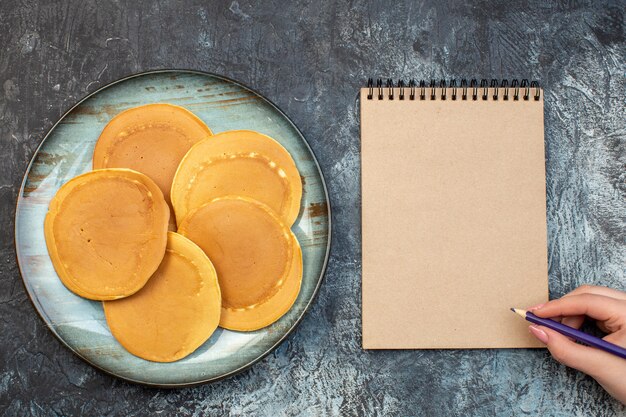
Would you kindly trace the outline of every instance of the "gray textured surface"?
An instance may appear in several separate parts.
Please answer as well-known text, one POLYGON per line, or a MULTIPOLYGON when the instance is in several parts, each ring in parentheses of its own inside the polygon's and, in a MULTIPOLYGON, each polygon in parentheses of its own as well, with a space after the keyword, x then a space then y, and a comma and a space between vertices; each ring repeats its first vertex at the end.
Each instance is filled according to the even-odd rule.
POLYGON ((461 5, 454 1, 407 1, 388 6, 384 1, 320 2, 235 2, 69 1, 45 2, 4 0, 0 4, 0 218, 1 224, 0 335, 0 413, 7 415, 170 415, 393 415, 475 415, 626 416, 625 408, 609 398, 594 381, 551 360, 545 352, 524 350, 367 352, 360 350, 359 142, 356 92, 368 76, 539 78, 546 89, 546 139, 550 284, 551 296, 556 297, 585 282, 626 289, 626 167, 624 2, 569 0, 520 4, 502 1, 461 5), (309 140, 322 165, 333 203, 334 241, 328 273, 316 303, 295 333, 275 352, 246 372, 217 384, 175 391, 158 390, 127 384, 96 371, 71 354, 49 332, 26 297, 15 262, 12 231, 14 203, 22 175, 36 146, 56 119, 80 97, 106 83, 133 72, 164 67, 180 67, 207 70, 235 78, 265 94, 291 116, 309 140))

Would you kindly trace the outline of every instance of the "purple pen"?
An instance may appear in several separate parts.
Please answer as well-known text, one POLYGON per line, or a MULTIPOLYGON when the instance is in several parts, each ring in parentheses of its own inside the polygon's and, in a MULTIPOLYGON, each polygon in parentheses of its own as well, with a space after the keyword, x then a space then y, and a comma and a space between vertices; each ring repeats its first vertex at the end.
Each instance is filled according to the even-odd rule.
POLYGON ((511 308, 513 312, 523 317, 529 322, 549 328, 589 346, 597 348, 613 354, 622 358, 626 359, 626 349, 597 337, 593 336, 571 327, 547 318, 541 318, 535 315, 531 312, 519 309, 511 308))

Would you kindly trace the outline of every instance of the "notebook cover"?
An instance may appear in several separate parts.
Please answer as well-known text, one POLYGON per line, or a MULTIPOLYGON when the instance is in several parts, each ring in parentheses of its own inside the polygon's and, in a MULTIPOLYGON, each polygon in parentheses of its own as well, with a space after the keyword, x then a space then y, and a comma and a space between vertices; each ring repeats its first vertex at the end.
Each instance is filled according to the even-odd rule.
POLYGON ((543 346, 526 331, 528 324, 510 311, 510 307, 528 307, 548 300, 543 94, 540 100, 479 100, 429 100, 399 100, 396 90, 396 100, 367 99, 368 89, 362 89, 360 94, 361 116, 362 198, 362 340, 364 349, 461 348, 518 348, 543 346))

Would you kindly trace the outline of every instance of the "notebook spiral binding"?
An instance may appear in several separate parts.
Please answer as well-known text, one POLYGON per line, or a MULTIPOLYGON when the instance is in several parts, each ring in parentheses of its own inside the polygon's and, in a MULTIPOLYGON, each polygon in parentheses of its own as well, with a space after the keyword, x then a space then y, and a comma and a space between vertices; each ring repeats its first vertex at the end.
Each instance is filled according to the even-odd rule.
POLYGON ((459 89, 461 93, 461 100, 468 100, 468 96, 475 102, 479 97, 483 100, 489 100, 489 90, 492 90, 491 100, 499 100, 500 93, 502 93, 502 100, 507 101, 510 97, 510 90, 513 89, 512 99, 516 101, 520 99, 529 100, 531 96, 531 89, 535 89, 532 97, 536 102, 540 99, 540 88, 537 80, 529 83, 527 79, 518 80, 514 79, 509 83, 509 79, 491 79, 490 83, 487 79, 481 79, 479 85, 475 78, 468 83, 466 79, 462 79, 457 87, 457 79, 446 80, 442 79, 438 82, 432 79, 427 87, 425 80, 420 80, 418 85, 413 78, 406 85, 404 80, 398 80, 395 86, 393 80, 389 78, 384 85, 381 78, 377 79, 374 87, 374 78, 369 78, 367 82, 368 93, 367 100, 373 100, 376 96, 378 100, 382 100, 386 97, 393 101, 396 94, 394 89, 398 89, 398 100, 405 100, 405 89, 409 90, 409 100, 415 100, 417 96, 421 100, 426 100, 427 96, 431 100, 440 99, 445 101, 448 97, 448 90, 451 90, 450 95, 451 100, 457 100, 459 89), (441 90, 437 97, 437 88, 441 90))

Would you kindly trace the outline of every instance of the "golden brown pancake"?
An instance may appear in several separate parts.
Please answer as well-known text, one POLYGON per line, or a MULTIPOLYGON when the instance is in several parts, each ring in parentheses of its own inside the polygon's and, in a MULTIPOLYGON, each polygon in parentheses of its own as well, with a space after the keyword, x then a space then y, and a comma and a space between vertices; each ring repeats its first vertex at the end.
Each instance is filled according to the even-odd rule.
POLYGON ((290 154, 280 143, 265 135, 252 131, 239 130, 220 133, 196 144, 184 157, 176 173, 172 184, 171 197, 178 223, 192 210, 215 198, 231 195, 238 195, 254 199, 267 205, 276 212, 286 225, 290 227, 298 216, 302 194, 302 182, 296 166, 290 154))
MULTIPOLYGON (((212 132, 199 118, 183 107, 162 103, 133 107, 118 114, 104 128, 95 146, 93 157, 93 168, 130 168, 148 175, 160 188, 168 204, 170 203, 170 191, 173 177, 182 158, 194 144, 211 136, 212 132)), ((175 219, 171 216, 173 225, 175 219)))
POLYGON ((106 320, 113 335, 123 347, 133 354, 147 360, 159 362, 172 362, 185 357, 193 352, 211 336, 217 327, 220 319, 221 297, 215 270, 210 260, 200 248, 188 239, 176 233, 169 232, 166 253, 160 266, 145 286, 132 296, 123 299, 103 302, 106 320))
POLYGON ((138 172, 126 169, 107 169, 92 171, 74 178, 62 186, 51 201, 44 225, 46 243, 54 267, 64 285, 73 292, 83 297, 96 300, 108 300, 126 297, 141 289, 160 264, 165 252, 169 214, 169 208, 159 188, 150 178, 138 172))
POLYGON ((180 224, 179 231, 200 246, 212 261, 216 269, 222 293, 222 310, 220 326, 232 330, 250 331, 264 327, 274 322, 287 312, 294 302, 299 292, 302 276, 302 255, 297 239, 271 208, 257 201, 244 197, 229 196, 215 199, 192 211, 180 224))

